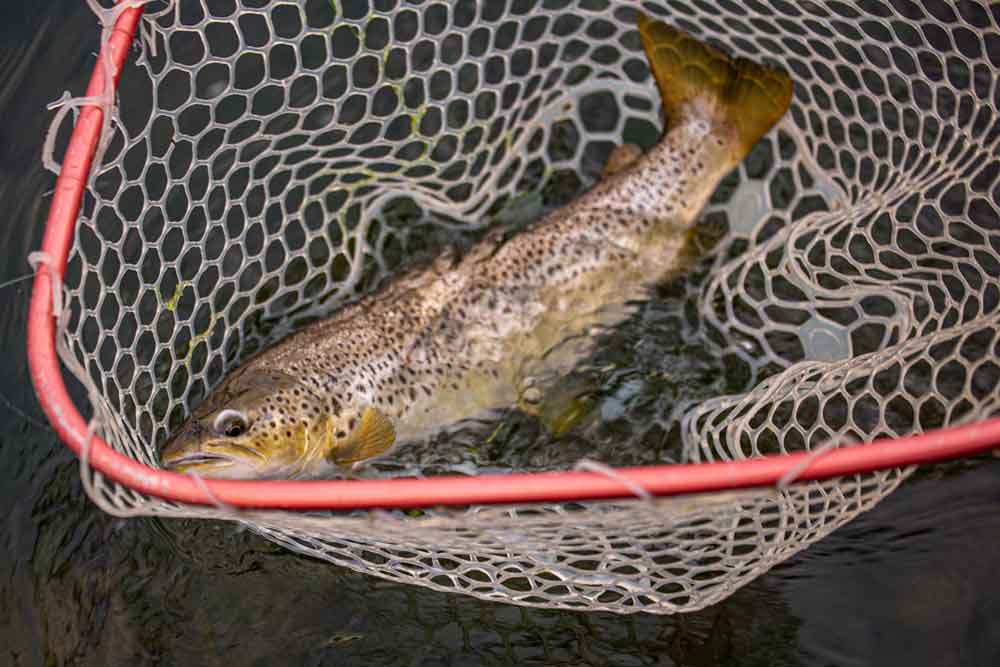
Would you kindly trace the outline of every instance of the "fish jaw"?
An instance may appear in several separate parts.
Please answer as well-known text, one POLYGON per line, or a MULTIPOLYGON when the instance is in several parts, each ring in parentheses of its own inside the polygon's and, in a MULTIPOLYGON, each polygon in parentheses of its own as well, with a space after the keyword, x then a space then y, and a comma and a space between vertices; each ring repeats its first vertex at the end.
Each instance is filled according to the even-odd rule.
POLYGON ((259 477, 264 471, 266 460, 262 455, 251 448, 218 439, 205 439, 201 429, 196 428, 183 431, 170 441, 161 453, 160 460, 165 469, 177 472, 224 478, 248 478, 259 477))
POLYGON ((194 454, 164 463, 165 469, 175 472, 222 479, 255 479, 261 477, 261 473, 257 468, 247 465, 245 461, 225 456, 194 454))

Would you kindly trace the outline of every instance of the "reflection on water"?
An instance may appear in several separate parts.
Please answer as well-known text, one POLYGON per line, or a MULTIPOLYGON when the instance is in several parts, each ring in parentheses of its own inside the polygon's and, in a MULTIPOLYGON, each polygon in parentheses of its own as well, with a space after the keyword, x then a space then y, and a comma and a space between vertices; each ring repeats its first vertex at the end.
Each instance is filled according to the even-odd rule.
POLYGON ((1000 579, 997 575, 1000 558, 1000 463, 994 460, 979 466, 955 465, 951 474, 941 479, 924 479, 905 485, 869 516, 864 516, 803 553, 789 565, 775 570, 773 578, 786 581, 780 590, 792 614, 804 620, 797 636, 802 655, 812 664, 855 665, 1000 665, 1000 579))
MULTIPOLYGON (((972 464, 940 466, 909 482, 874 510, 709 610, 681 617, 632 616, 529 610, 389 583, 289 553, 253 534, 219 522, 120 520, 102 514, 82 494, 75 461, 38 420, 23 356, 26 290, 23 285, 1 290, 0 342, 7 353, 0 358, 0 504, 5 510, 0 530, 0 665, 222 664, 565 665, 1000 665, 1000 583, 994 573, 1000 557, 1000 461, 985 458, 972 464)), ((82 90, 98 31, 83 2, 33 3, 23 0, 0 6, 0 196, 7 216, 1 231, 0 283, 26 271, 25 255, 38 244, 51 179, 36 166, 46 118, 39 110, 64 89, 82 90)), ((695 358, 679 370, 708 384, 717 381, 712 364, 695 358)), ((610 385, 627 401, 630 378, 617 378, 610 385)), ((693 358, 679 345, 677 357, 693 358)))
MULTIPOLYGON (((58 461, 32 469, 34 493, 17 498, 6 546, 21 546, 2 567, 4 611, 0 636, 11 664, 37 664, 44 657, 49 663, 130 664, 158 661, 163 664, 354 664, 763 665, 828 664, 996 665, 1000 631, 992 621, 1000 610, 1000 584, 993 573, 1000 554, 1000 462, 989 460, 958 468, 942 478, 910 481, 874 510, 712 608, 682 617, 572 613, 517 608, 382 581, 292 554, 228 523, 200 521, 118 520, 101 514, 82 495, 74 463, 61 454, 58 461)), ((50 436, 34 434, 22 439, 37 451, 58 451, 50 436)))

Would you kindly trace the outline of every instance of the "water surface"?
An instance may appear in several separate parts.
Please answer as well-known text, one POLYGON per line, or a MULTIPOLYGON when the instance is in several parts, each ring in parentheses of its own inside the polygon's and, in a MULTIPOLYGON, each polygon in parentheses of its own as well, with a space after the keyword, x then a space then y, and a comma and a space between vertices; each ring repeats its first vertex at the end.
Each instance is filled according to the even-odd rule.
MULTIPOLYGON (((1000 606, 1000 461, 990 458, 926 468, 876 508, 712 608, 681 617, 631 616, 529 610, 385 582, 293 554, 229 524, 199 521, 119 520, 101 513, 82 493, 75 461, 45 424, 31 390, 23 351, 27 282, 0 289, 0 442, 0 503, 6 510, 0 529, 0 665, 220 664, 569 665, 1000 665, 1000 606)), ((83 90, 97 45, 97 25, 81 0, 40 3, 11 0, 0 6, 0 196, 6 216, 0 228, 0 283, 26 273, 25 256, 39 245, 53 177, 41 169, 39 154, 49 116, 43 106, 66 90, 83 90)), ((679 347, 676 353, 690 360, 679 368, 707 384, 718 381, 710 364, 679 347)))

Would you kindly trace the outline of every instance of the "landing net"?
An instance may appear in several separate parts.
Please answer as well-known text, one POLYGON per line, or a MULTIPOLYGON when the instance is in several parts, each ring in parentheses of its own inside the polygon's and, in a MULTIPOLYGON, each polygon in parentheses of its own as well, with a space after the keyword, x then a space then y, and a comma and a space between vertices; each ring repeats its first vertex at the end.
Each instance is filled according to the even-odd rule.
MULTIPOLYGON (((998 407, 1000 268, 1000 85, 1000 11, 974 2, 642 2, 642 10, 746 57, 780 64, 796 81, 791 111, 718 191, 703 217, 724 235, 706 261, 682 286, 668 334, 702 342, 725 367, 726 384, 711 398, 677 405, 668 400, 620 419, 615 451, 634 452, 642 471, 598 465, 544 479, 534 476, 407 479, 297 483, 208 482, 157 471, 157 448, 213 385, 260 347, 367 291, 438 240, 516 224, 592 184, 610 147, 628 140, 649 146, 661 128, 658 98, 633 25, 639 3, 554 0, 476 2, 125 1, 113 9, 92 5, 102 20, 104 48, 85 100, 65 98, 47 148, 66 141, 71 108, 82 108, 56 191, 32 306, 29 356, 40 399, 62 438, 85 458, 84 477, 93 498, 110 513, 233 519, 293 550, 387 579, 529 606, 669 614, 710 605, 877 503, 913 470, 905 464, 983 450, 998 443, 998 407), (54 351, 86 389, 94 419, 87 425, 69 399, 56 366, 54 351), (649 443, 674 442, 668 453, 649 443)), ((419 448, 402 469, 423 475, 419 448)))

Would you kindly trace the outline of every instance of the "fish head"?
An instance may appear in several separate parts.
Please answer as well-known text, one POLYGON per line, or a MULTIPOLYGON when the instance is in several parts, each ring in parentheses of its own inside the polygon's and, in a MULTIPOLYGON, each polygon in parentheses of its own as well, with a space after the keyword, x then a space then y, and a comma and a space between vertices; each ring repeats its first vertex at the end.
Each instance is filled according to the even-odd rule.
POLYGON ((288 373, 270 369, 248 368, 233 375, 208 396, 161 452, 161 463, 169 470, 212 477, 233 478, 293 477, 299 475, 314 462, 323 458, 329 448, 329 405, 317 392, 288 373))

